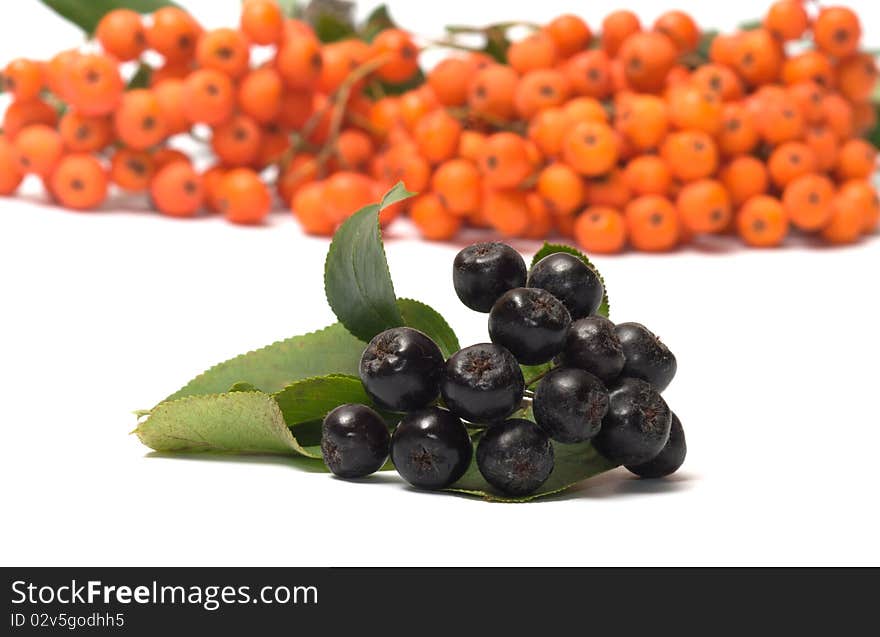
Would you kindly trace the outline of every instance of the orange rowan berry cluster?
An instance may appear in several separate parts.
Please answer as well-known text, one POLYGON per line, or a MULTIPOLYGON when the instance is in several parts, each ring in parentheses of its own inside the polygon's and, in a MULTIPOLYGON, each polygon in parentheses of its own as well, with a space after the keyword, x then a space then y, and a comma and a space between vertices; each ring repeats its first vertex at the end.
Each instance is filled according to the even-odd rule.
POLYGON ((418 79, 420 50, 408 33, 389 27, 368 43, 357 38, 323 44, 306 23, 285 17, 275 0, 245 0, 238 29, 203 30, 190 14, 167 7, 146 18, 123 9, 105 15, 95 34, 103 53, 64 51, 45 63, 16 59, 5 68, 2 82, 15 99, 5 113, 0 141, 0 194, 12 194, 28 172, 42 177, 51 196, 64 206, 83 210, 101 205, 111 184, 125 191, 146 192, 160 213, 184 217, 215 210, 237 223, 259 223, 273 206, 265 168, 277 167, 276 191, 309 234, 328 235, 352 212, 372 201, 398 180, 420 196, 382 211, 382 224, 406 213, 426 239, 449 240, 464 226, 491 228, 504 237, 542 238, 557 232, 591 252, 666 251, 704 234, 734 234, 753 246, 779 246, 792 231, 815 234, 832 243, 850 243, 877 228, 880 204, 872 184, 877 150, 861 136, 877 125, 872 95, 878 77, 874 56, 859 51, 861 28, 857 15, 845 7, 820 7, 797 0, 777 0, 757 28, 709 38, 683 11, 668 11, 649 26, 628 10, 608 14, 597 33, 577 15, 562 15, 509 45, 503 63, 481 51, 451 55, 432 68, 419 86, 397 95, 381 96, 381 88, 418 79), (215 165, 200 169, 167 142, 197 125, 208 128, 215 165), (152 70, 149 88, 127 89, 119 66, 142 58, 147 50, 161 55, 165 63, 152 70), (270 60, 255 65, 251 49, 270 46, 270 60), (55 104, 68 107, 59 119, 55 104))

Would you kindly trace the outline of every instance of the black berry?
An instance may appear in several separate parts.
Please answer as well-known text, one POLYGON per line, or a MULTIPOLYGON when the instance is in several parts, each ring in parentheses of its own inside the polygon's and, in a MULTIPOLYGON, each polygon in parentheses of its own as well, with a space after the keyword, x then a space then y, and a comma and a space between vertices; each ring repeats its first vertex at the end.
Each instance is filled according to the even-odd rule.
POLYGON ((407 411, 424 407, 436 399, 439 393, 439 381, 443 372, 444 358, 438 346, 426 335, 412 328, 400 327, 387 330, 374 337, 363 353, 359 367, 360 377, 366 391, 379 406, 395 411, 407 411))
POLYGON ((460 251, 454 259, 453 270, 453 281, 455 290, 462 303, 471 309, 485 313, 489 312, 497 299, 505 292, 513 288, 525 286, 527 273, 526 266, 520 254, 508 245, 499 242, 476 243, 460 251))
POLYGON ((577 443, 591 439, 598 433, 609 406, 609 395, 601 381, 595 376, 583 370, 574 368, 557 368, 548 373, 539 383, 534 395, 533 406, 535 420, 553 440, 562 443, 577 443))
POLYGON ((609 320, 600 316, 591 316, 574 321, 571 325, 565 343, 562 355, 563 365, 579 368, 592 373, 606 384, 615 380, 623 370, 626 360, 622 346, 616 334, 614 324, 609 320))
POLYGON ((687 453, 684 431, 678 418, 673 412, 669 438, 666 444, 657 456, 645 463, 634 465, 627 465, 626 469, 639 476, 645 478, 659 478, 667 476, 678 470, 684 462, 687 453))
POLYGON ((551 293, 565 305, 573 319, 583 318, 592 314, 598 309, 604 296, 604 287, 597 273, 580 259, 570 254, 561 252, 548 255, 532 266, 528 278, 528 287, 542 288, 551 293))
POLYGON ((618 324, 615 329, 626 359, 622 375, 626 377, 640 378, 649 382, 659 391, 663 391, 669 384, 675 375, 677 368, 676 358, 665 344, 642 324, 632 322, 618 324))
POLYGON ((497 300, 490 313, 489 320, 489 331, 492 342, 502 346, 509 350, 521 364, 535 365, 549 361, 562 350, 571 321, 570 316, 564 305, 555 297, 545 290, 538 288, 516 288, 507 292, 497 300))
POLYGON ((671 426, 671 411, 657 390, 649 383, 643 380, 634 378, 624 378, 609 394, 609 408, 599 432, 592 440, 592 444, 601 455, 614 462, 625 465, 638 465, 650 460, 659 454, 668 440, 671 426))
POLYGON ((429 407, 406 415, 400 422, 392 437, 391 444, 391 457, 394 465, 400 475, 411 484, 421 489, 441 489, 454 483, 464 474, 471 462, 473 451, 471 442, 466 429, 461 420, 449 411, 436 407, 429 407))
POLYGON ((554 452, 549 438, 545 432, 534 423, 523 419, 511 419, 489 428, 480 439, 476 454, 479 471, 489 484, 505 494, 516 497, 529 495, 541 486, 548 478, 554 467, 554 452))
POLYGON ((380 415, 367 406, 359 404, 343 404, 327 414, 322 425, 321 449, 323 459, 326 465, 334 474, 343 478, 360 478, 371 474, 379 470, 388 458, 390 441, 390 436, 385 422, 380 415))
POLYGON ((474 345, 460 350, 447 361, 444 375, 440 384, 440 391, 446 406, 455 414, 468 421, 475 423, 490 423, 505 419, 520 406, 525 388, 523 374, 516 360, 509 351, 498 345, 489 343, 474 345))

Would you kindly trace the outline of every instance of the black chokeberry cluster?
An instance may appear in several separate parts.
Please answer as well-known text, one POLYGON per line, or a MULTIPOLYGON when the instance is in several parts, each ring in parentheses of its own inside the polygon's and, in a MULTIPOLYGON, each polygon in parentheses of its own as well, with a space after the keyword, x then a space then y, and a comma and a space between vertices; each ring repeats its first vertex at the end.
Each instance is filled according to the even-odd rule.
POLYGON ((614 323, 597 313, 604 297, 604 286, 598 274, 579 257, 562 251, 548 255, 527 269, 522 257, 507 244, 478 243, 462 250, 454 260, 453 281, 458 298, 470 309, 488 314, 490 342, 467 346, 445 360, 437 343, 421 332, 404 326, 380 332, 364 350, 359 369, 363 386, 379 410, 404 414, 390 435, 384 418, 365 405, 344 405, 329 413, 323 423, 322 452, 326 464, 337 476, 357 479, 378 470, 390 458, 400 475, 418 489, 444 489, 462 478, 476 455, 477 468, 488 483, 507 496, 523 497, 539 489, 554 471, 554 448, 588 441, 605 458, 644 478, 659 478, 675 472, 685 460, 686 446, 682 426, 661 395, 676 373, 676 356, 641 323, 614 323), (521 365, 543 365, 548 368, 527 387, 521 365), (474 455, 472 439, 478 441, 474 455), (534 420, 526 418, 530 408, 534 420))

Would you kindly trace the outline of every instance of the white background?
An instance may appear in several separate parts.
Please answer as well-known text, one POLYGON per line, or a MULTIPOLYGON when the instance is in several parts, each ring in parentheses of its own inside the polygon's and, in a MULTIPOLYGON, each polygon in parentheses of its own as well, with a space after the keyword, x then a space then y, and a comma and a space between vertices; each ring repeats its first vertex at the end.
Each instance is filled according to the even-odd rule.
MULTIPOLYGON (((609 285, 615 320, 641 320, 659 333, 678 355, 680 372, 665 396, 685 424, 690 454, 683 470, 667 482, 637 481, 621 469, 599 477, 560 497, 527 505, 504 505, 412 491, 389 473, 360 485, 301 470, 285 458, 232 461, 153 458, 130 432, 135 427, 134 409, 150 407, 204 368, 244 351, 331 323, 320 283, 326 241, 302 236, 289 214, 278 213, 266 228, 236 228, 216 219, 175 221, 144 212, 71 213, 45 205, 35 184, 28 184, 25 198, 0 200, 0 507, 0 564, 58 565, 647 564, 880 564, 877 496, 880 419, 877 407, 880 313, 876 282, 880 242, 876 236, 855 247, 835 250, 803 245, 768 252, 707 243, 667 256, 596 257, 609 285)), ((464 344, 486 340, 485 319, 457 304, 449 273, 457 246, 422 243, 404 223, 391 231, 387 250, 398 293, 428 302, 448 316, 464 344)), ((434 35, 443 23, 548 18, 572 4, 550 1, 517 3, 448 0, 438 3, 392 1, 393 14, 415 31, 434 35)), ((17 55, 44 56, 80 40, 79 34, 34 2, 2 2, 0 6, 0 64, 17 55)), ((765 1, 745 0, 735 3, 678 1, 709 26, 726 27, 761 14, 765 1)), ((237 1, 186 2, 208 26, 232 23, 237 1)), ((875 1, 851 2, 869 25, 880 17, 875 1)), ((645 18, 653 18, 666 3, 629 1, 645 18)), ((593 24, 610 3, 580 3, 593 24)), ((880 30, 868 28, 867 41, 878 44, 880 30)), ((517 246, 532 253, 536 243, 517 246)))

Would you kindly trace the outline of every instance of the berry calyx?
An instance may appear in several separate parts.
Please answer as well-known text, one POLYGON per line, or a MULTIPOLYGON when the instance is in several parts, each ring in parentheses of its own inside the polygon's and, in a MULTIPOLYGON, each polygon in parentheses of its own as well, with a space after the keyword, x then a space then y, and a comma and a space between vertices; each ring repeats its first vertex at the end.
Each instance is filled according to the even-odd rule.
POLYGON ((548 478, 554 469, 554 451, 547 434, 533 422, 523 419, 510 419, 488 429, 479 441, 476 455, 479 471, 490 485, 507 495, 515 497, 527 496, 539 488, 548 478))
POLYGON ((561 301, 545 290, 538 288, 515 288, 502 295, 492 308, 489 318, 489 331, 492 342, 501 345, 510 351, 521 364, 534 365, 549 361, 562 350, 571 321, 569 313, 561 301))
POLYGON ((456 353, 447 361, 444 375, 440 383, 440 390, 445 405, 454 413, 464 419, 473 423, 487 424, 502 420, 510 415, 520 406, 525 388, 523 374, 513 355, 503 347, 488 342, 465 348, 456 353))
POLYGON ((579 443, 593 438, 599 431, 609 406, 609 398, 606 388, 598 378, 588 372, 574 368, 557 368, 548 373, 537 386, 534 397, 533 408, 536 422, 553 440, 563 443, 579 443))
POLYGON ((473 451, 469 436, 461 420, 449 411, 436 407, 430 407, 407 414, 398 425, 391 439, 391 459, 398 473, 414 487, 434 490, 448 487, 464 475, 471 462, 473 451))

